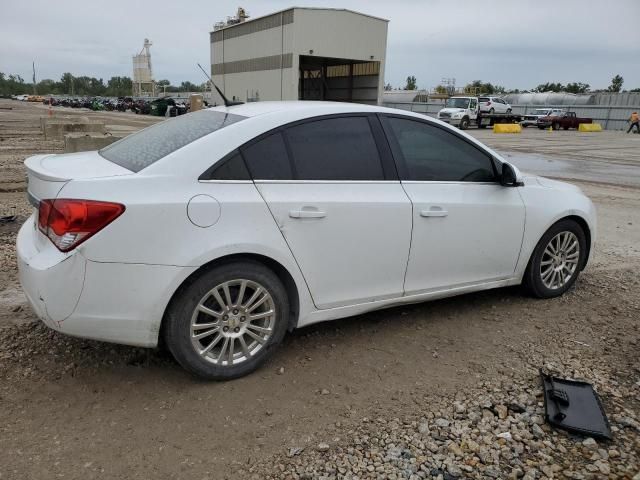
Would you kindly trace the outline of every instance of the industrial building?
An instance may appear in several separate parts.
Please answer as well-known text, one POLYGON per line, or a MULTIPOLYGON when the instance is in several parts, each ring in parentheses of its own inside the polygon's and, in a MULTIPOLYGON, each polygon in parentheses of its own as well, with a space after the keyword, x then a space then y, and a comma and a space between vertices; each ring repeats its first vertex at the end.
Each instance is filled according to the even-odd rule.
POLYGON ((210 35, 212 79, 228 98, 242 101, 287 100, 317 100, 344 101, 377 104, 382 101, 388 20, 344 9, 294 7, 265 16, 248 20, 244 11, 240 8, 238 16, 224 23, 217 23, 210 35))

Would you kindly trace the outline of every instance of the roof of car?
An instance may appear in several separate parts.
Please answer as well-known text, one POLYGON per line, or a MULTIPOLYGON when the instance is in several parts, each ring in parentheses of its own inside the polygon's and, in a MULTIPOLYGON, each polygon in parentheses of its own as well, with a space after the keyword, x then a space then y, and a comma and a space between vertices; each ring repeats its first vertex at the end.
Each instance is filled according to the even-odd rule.
POLYGON ((340 102, 312 101, 263 101, 259 102, 252 102, 228 107, 220 106, 211 108, 210 110, 231 113, 247 117, 252 117, 272 113, 290 111, 297 111, 300 113, 308 113, 309 116, 340 113, 377 112, 390 110, 388 108, 363 104, 340 102))

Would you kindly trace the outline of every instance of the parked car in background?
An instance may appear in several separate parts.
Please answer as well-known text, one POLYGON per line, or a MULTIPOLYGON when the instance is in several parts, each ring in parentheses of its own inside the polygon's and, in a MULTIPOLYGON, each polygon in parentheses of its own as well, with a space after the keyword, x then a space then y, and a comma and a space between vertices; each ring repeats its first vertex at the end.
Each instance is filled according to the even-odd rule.
POLYGON ((32 156, 25 161, 28 177, 28 197, 35 210, 17 234, 19 278, 31 306, 46 325, 60 332, 81 337, 154 348, 161 338, 179 363, 190 372, 207 379, 227 379, 245 375, 263 364, 290 330, 326 320, 334 320, 383 308, 522 283, 532 295, 542 298, 559 297, 571 287, 589 259, 595 237, 596 217, 592 202, 574 185, 523 174, 492 150, 465 133, 432 118, 412 112, 359 104, 303 102, 260 102, 207 109, 163 121, 112 144, 98 152, 32 156))
POLYGON ((481 113, 487 113, 491 114, 496 113, 511 113, 512 110, 511 105, 501 98, 492 96, 484 96, 479 98, 479 103, 481 113))
POLYGON ((590 124, 593 120, 590 118, 585 118, 577 117, 575 112, 565 112, 560 115, 542 117, 537 120, 537 124, 538 128, 543 129, 547 128, 551 126, 553 130, 558 130, 562 128, 567 131, 570 128, 578 128, 579 124, 590 124))
POLYGON ((25 94, 15 95, 15 99, 21 101, 27 101, 29 95, 25 94))
POLYGON ((557 108, 537 108, 532 113, 528 113, 523 116, 523 120, 520 122, 523 127, 533 126, 537 126, 537 120, 544 117, 559 116, 565 113, 565 110, 557 108))

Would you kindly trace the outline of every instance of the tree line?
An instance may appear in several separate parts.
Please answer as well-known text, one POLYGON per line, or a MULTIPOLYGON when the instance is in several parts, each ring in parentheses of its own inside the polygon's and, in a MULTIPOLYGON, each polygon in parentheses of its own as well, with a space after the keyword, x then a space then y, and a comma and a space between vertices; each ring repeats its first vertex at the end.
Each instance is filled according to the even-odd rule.
MULTIPOLYGON (((133 83, 131 78, 126 76, 114 76, 105 82, 102 78, 83 76, 75 76, 68 72, 62 75, 59 81, 51 79, 43 79, 35 84, 35 94, 42 95, 104 96, 111 96, 115 97, 128 96, 132 94, 133 83)), ((9 95, 34 94, 34 85, 25 81, 20 75, 0 73, 0 95, 9 95)), ((197 85, 185 80, 175 87, 169 80, 161 80, 156 83, 158 92, 203 91, 204 85, 197 85)))
MULTIPOLYGON (((609 92, 616 93, 628 90, 623 90, 624 78, 618 74, 613 77, 610 85, 606 89, 592 90, 589 84, 580 82, 570 82, 565 85, 560 82, 548 82, 541 84, 534 88, 528 90, 512 89, 508 90, 502 86, 479 80, 475 80, 465 85, 464 90, 467 91, 491 95, 492 94, 521 93, 554 92, 563 92, 577 94, 581 94, 593 92, 609 92)), ((412 75, 407 77, 403 90, 418 90, 416 77, 412 75)), ((439 85, 434 88, 436 93, 447 94, 452 94, 451 86, 439 85)), ((392 85, 388 83, 384 85, 386 91, 393 90, 392 85)), ((640 88, 636 88, 627 91, 631 92, 640 92, 640 88)))

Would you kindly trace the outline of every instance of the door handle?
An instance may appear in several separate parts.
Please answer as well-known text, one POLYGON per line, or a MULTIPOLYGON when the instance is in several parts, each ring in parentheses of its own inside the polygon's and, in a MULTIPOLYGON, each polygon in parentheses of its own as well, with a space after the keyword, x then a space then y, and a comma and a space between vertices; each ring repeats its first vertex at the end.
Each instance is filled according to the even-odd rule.
POLYGON ((289 210, 289 217, 298 219, 301 218, 322 218, 326 217, 326 213, 324 211, 307 209, 303 208, 302 210, 289 210))
POLYGON ((442 207, 431 207, 430 209, 426 210, 421 210, 420 215, 423 217, 444 217, 448 216, 448 211, 443 209, 442 207))

